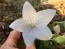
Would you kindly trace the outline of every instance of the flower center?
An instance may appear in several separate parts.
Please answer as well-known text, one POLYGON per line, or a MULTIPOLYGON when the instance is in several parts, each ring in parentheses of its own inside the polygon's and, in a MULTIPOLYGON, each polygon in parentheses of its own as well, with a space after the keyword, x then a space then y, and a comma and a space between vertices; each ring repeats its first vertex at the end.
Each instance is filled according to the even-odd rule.
POLYGON ((35 28, 35 24, 30 24, 28 25, 32 28, 35 28))

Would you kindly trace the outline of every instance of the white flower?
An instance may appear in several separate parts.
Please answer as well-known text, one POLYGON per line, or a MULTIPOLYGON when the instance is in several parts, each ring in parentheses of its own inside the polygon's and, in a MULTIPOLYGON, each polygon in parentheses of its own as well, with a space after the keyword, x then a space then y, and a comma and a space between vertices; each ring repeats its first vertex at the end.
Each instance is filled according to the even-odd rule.
POLYGON ((60 34, 60 27, 61 26, 57 25, 53 27, 53 31, 54 30, 56 34, 60 34))
POLYGON ((50 21, 51 21, 54 16, 56 12, 56 11, 52 9, 48 9, 37 12, 35 10, 32 5, 28 2, 26 1, 23 7, 22 13, 23 17, 24 18, 21 18, 13 22, 9 27, 18 31, 23 32, 22 34, 24 39, 24 41, 26 45, 26 46, 30 46, 34 41, 36 38, 42 40, 50 40, 52 38, 52 34, 50 30, 47 26, 50 21))

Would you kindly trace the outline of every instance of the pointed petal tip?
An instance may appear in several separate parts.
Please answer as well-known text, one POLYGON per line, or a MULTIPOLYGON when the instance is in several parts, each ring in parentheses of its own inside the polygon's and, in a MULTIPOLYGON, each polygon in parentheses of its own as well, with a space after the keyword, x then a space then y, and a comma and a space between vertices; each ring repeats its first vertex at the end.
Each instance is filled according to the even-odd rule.
POLYGON ((12 22, 9 26, 9 28, 14 29, 14 24, 12 22))
POLYGON ((54 9, 49 9, 47 10, 51 10, 55 12, 57 11, 54 9))
MULTIPOLYGON (((49 35, 48 36, 45 40, 45 41, 50 40, 51 40, 53 36, 52 33, 49 35)), ((42 40, 44 40, 43 38, 42 40)))
POLYGON ((54 9, 49 9, 51 13, 52 11, 53 15, 56 15, 56 10, 54 9))
POLYGON ((56 10, 54 9, 50 9, 55 13, 56 13, 56 10))
POLYGON ((25 43, 26 47, 30 47, 32 45, 26 44, 25 43))
POLYGON ((32 5, 27 1, 26 1, 23 6, 23 9, 29 9, 32 5))
POLYGON ((9 28, 12 28, 12 22, 9 26, 9 28))
POLYGON ((27 1, 25 1, 24 5, 29 4, 31 4, 27 1))
POLYGON ((48 35, 47 40, 51 40, 53 36, 52 32, 50 31, 48 35))
POLYGON ((55 13, 56 15, 56 10, 53 9, 53 10, 55 13))
POLYGON ((25 1, 25 3, 30 3, 27 1, 25 1))
POLYGON ((25 43, 26 47, 31 47, 33 44, 34 43, 28 44, 25 43))
POLYGON ((53 36, 52 34, 53 33, 49 34, 46 40, 51 40, 53 36))
POLYGON ((51 33, 48 38, 49 41, 52 37, 53 36, 52 33, 51 33))
POLYGON ((9 28, 13 29, 14 25, 12 22, 9 26, 9 28))
POLYGON ((11 25, 9 25, 9 28, 11 28, 11 25))

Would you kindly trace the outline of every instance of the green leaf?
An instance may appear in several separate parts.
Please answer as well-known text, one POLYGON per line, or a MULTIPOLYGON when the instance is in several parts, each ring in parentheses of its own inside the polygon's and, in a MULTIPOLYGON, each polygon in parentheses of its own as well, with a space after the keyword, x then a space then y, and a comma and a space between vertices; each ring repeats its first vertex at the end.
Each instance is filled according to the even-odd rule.
POLYGON ((36 43, 36 48, 39 49, 54 49, 54 48, 51 42, 50 41, 46 41, 36 40, 35 45, 36 43))
POLYGON ((40 5, 40 0, 32 0, 31 4, 35 7, 38 7, 36 6, 40 5))
POLYGON ((54 38, 53 37, 53 41, 61 45, 64 45, 65 43, 65 36, 59 36, 54 38))
POLYGON ((22 47, 25 45, 23 40, 21 40, 18 44, 20 49, 22 47))
POLYGON ((60 23, 59 21, 60 26, 65 30, 65 21, 61 21, 60 23))
POLYGON ((54 49, 54 47, 53 47, 51 42, 47 41, 44 41, 44 48, 47 49, 54 49))
POLYGON ((53 27, 57 25, 58 25, 60 24, 56 21, 57 22, 52 22, 48 24, 48 26, 52 31, 53 29, 53 27))

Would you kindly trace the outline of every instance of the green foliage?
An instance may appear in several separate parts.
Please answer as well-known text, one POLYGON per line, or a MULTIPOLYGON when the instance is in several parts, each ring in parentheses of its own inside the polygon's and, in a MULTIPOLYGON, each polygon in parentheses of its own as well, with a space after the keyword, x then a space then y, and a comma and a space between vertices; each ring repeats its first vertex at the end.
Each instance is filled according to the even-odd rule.
POLYGON ((40 0, 32 0, 31 4, 35 7, 39 5, 40 4, 40 0))
POLYGON ((36 40, 36 48, 39 49, 54 49, 54 47, 53 47, 51 42, 49 41, 44 41, 36 40))
POLYGON ((57 43, 61 45, 64 45, 65 43, 65 36, 59 36, 52 39, 52 40, 57 43))
POLYGON ((59 23, 62 29, 63 28, 65 31, 65 21, 63 21, 59 22, 59 23))
POLYGON ((20 49, 22 47, 25 45, 23 40, 21 40, 18 44, 20 49))
POLYGON ((48 26, 51 30, 52 31, 53 31, 53 27, 57 25, 58 25, 60 24, 56 21, 57 22, 52 22, 48 24, 48 26))

